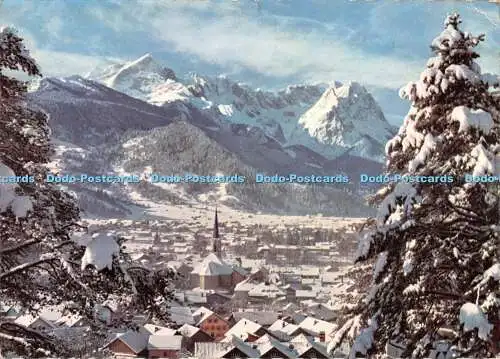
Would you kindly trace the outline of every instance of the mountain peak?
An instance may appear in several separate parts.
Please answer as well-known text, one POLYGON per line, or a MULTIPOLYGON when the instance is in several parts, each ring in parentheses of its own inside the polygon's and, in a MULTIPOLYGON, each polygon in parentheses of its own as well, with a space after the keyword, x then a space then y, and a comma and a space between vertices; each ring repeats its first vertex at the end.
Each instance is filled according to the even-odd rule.
POLYGON ((176 75, 172 69, 161 66, 154 58, 151 53, 147 53, 133 61, 122 63, 115 63, 102 70, 98 70, 92 71, 88 77, 93 80, 100 82, 109 87, 124 93, 130 96, 138 98, 143 100, 147 100, 149 95, 159 86, 163 85, 169 80, 176 81, 176 75))
POLYGON ((386 120, 380 108, 369 92, 360 84, 356 82, 349 82, 338 87, 330 86, 321 97, 299 120, 299 126, 318 142, 313 147, 318 150, 325 145, 347 149, 355 149, 354 154, 379 160, 380 149, 388 138, 390 138, 392 128, 386 120), (363 152, 363 147, 369 143, 374 156, 363 152))
POLYGON ((363 86, 357 82, 348 82, 348 83, 340 86, 336 88, 336 92, 338 97, 348 98, 349 97, 353 97, 351 96, 357 97, 357 95, 364 95, 368 94, 368 93, 364 86, 363 86))
POLYGON ((147 53, 137 59, 129 63, 129 66, 151 65, 154 65, 159 66, 156 62, 151 53, 147 53))

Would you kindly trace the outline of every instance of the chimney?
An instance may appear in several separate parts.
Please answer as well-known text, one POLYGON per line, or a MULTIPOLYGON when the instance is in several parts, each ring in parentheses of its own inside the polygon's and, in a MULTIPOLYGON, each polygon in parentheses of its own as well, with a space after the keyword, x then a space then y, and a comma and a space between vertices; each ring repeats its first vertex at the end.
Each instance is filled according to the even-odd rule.
POLYGON ((326 335, 324 331, 321 331, 319 334, 319 338, 320 342, 324 343, 326 339, 326 335))

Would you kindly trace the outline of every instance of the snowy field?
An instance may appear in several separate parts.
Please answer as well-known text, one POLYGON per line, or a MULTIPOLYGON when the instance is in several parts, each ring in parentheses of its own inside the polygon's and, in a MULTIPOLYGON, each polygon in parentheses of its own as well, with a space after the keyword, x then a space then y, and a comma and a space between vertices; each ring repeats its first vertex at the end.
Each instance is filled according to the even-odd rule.
MULTIPOLYGON (((264 224, 268 226, 293 225, 297 227, 304 226, 318 228, 329 228, 333 229, 352 228, 351 226, 361 224, 364 220, 359 218, 317 216, 291 216, 244 212, 233 209, 223 205, 218 205, 219 219, 223 222, 238 222, 243 225, 264 224)), ((143 207, 135 207, 132 215, 125 218, 119 218, 116 220, 123 220, 124 224, 129 220, 170 220, 191 222, 195 221, 204 226, 211 226, 213 222, 213 215, 215 208, 195 203, 191 205, 176 205, 157 203, 144 199, 141 195, 136 192, 131 192, 130 195, 134 202, 143 207)), ((103 221, 98 219, 86 218, 89 223, 99 223, 103 221)))

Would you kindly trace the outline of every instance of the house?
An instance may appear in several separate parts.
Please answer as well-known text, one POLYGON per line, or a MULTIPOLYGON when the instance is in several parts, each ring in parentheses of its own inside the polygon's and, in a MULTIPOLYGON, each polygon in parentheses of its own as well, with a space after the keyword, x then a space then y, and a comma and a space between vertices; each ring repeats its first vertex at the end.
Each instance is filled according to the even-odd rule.
POLYGON ((147 336, 152 335, 167 336, 171 336, 176 335, 177 331, 176 329, 172 329, 167 327, 160 326, 147 323, 149 324, 144 324, 140 329, 139 327, 139 331, 147 336))
POLYGON ((336 312, 330 307, 324 304, 320 303, 313 303, 303 310, 304 313, 310 316, 321 319, 327 321, 331 321, 336 320, 338 316, 336 312))
POLYGON ((319 337, 321 333, 329 335, 335 330, 336 330, 338 326, 336 324, 328 322, 312 317, 307 317, 298 323, 297 322, 298 326, 311 336, 319 337))
POLYGON ((0 303, 0 317, 4 320, 14 320, 19 316, 22 314, 22 308, 18 306, 14 305, 9 305, 0 303))
POLYGON ((49 332, 55 328, 55 325, 51 322, 45 319, 40 316, 35 316, 30 314, 26 314, 20 316, 13 321, 14 323, 25 327, 31 329, 43 332, 49 332))
POLYGON ((268 335, 265 335, 257 340, 258 345, 257 348, 260 354, 259 358, 297 358, 298 354, 296 351, 295 346, 291 343, 282 342, 268 335))
POLYGON ((231 336, 230 341, 231 346, 226 349, 219 352, 218 358, 260 358, 260 353, 257 348, 257 345, 249 345, 239 338, 235 336, 231 336))
POLYGON ((300 334, 306 333, 305 331, 296 324, 286 322, 280 319, 278 319, 266 330, 276 338, 282 341, 288 341, 300 334))
POLYGON ((208 334, 216 340, 222 339, 230 327, 230 323, 225 319, 216 313, 205 307, 201 307, 192 314, 195 319, 195 325, 208 334))
POLYGON ((244 318, 239 321, 226 332, 225 335, 224 341, 232 340, 233 335, 234 336, 244 341, 252 341, 266 334, 267 332, 264 327, 259 324, 244 318))
POLYGON ((174 323, 180 326, 186 323, 189 324, 194 324, 195 322, 193 315, 190 308, 186 307, 178 306, 173 306, 168 309, 168 311, 170 315, 170 320, 174 323))
POLYGON ((250 277, 237 284, 234 288, 234 292, 233 297, 235 300, 239 300, 244 302, 245 304, 248 298, 248 294, 257 284, 254 283, 250 281, 252 277, 250 277))
POLYGON ((87 320, 80 315, 76 314, 66 314, 61 317, 55 321, 55 325, 59 326, 72 327, 70 328, 79 327, 83 327, 88 325, 88 324, 87 320))
POLYGON ((148 339, 147 347, 148 353, 148 358, 153 359, 164 358, 175 359, 179 358, 182 350, 183 342, 183 337, 180 335, 151 335, 148 339))
POLYGON ((218 306, 223 305, 228 302, 231 301, 231 297, 222 293, 212 292, 214 293, 207 293, 206 295, 206 299, 207 305, 211 307, 212 308, 214 308, 218 306))
POLYGON ((315 341, 310 337, 305 336, 304 334, 301 334, 292 339, 292 341, 294 346, 297 352, 299 358, 312 358, 323 359, 330 358, 324 336, 321 337, 319 342, 315 341))
POLYGON ((142 333, 139 331, 128 331, 128 332, 115 335, 104 347, 112 352, 115 356, 120 357, 147 357, 147 351, 149 335, 142 333))
POLYGON ((267 282, 256 285, 252 288, 248 293, 249 300, 253 302, 267 302, 271 300, 274 300, 280 297, 286 297, 286 292, 276 285, 267 282))
POLYGON ((210 335, 199 328, 188 324, 186 324, 176 330, 178 334, 183 336, 185 340, 185 348, 190 352, 194 352, 195 343, 208 342, 213 342, 214 338, 210 335))
POLYGON ((228 319, 231 324, 235 324, 242 319, 247 319, 256 323, 266 328, 270 326, 277 320, 278 320, 281 315, 277 312, 265 311, 258 311, 244 310, 246 311, 233 312, 228 319))

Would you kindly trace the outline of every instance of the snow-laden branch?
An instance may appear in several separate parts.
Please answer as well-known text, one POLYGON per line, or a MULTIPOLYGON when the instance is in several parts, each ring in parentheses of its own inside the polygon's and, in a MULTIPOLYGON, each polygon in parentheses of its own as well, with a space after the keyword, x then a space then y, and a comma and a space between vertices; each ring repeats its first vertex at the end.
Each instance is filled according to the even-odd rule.
POLYGON ((78 284, 85 290, 89 290, 88 286, 79 279, 72 266, 68 259, 63 255, 61 255, 60 260, 61 263, 67 274, 78 284))
POLYGON ((54 254, 50 254, 50 255, 43 256, 43 257, 37 260, 29 262, 13 267, 6 271, 2 273, 0 273, 0 281, 12 275, 40 265, 41 264, 53 261, 57 259, 54 254))
POLYGON ((2 249, 0 249, 0 255, 5 255, 10 253, 17 252, 25 248, 27 248, 33 245, 41 242, 41 240, 39 239, 34 239, 22 243, 18 245, 2 249))

